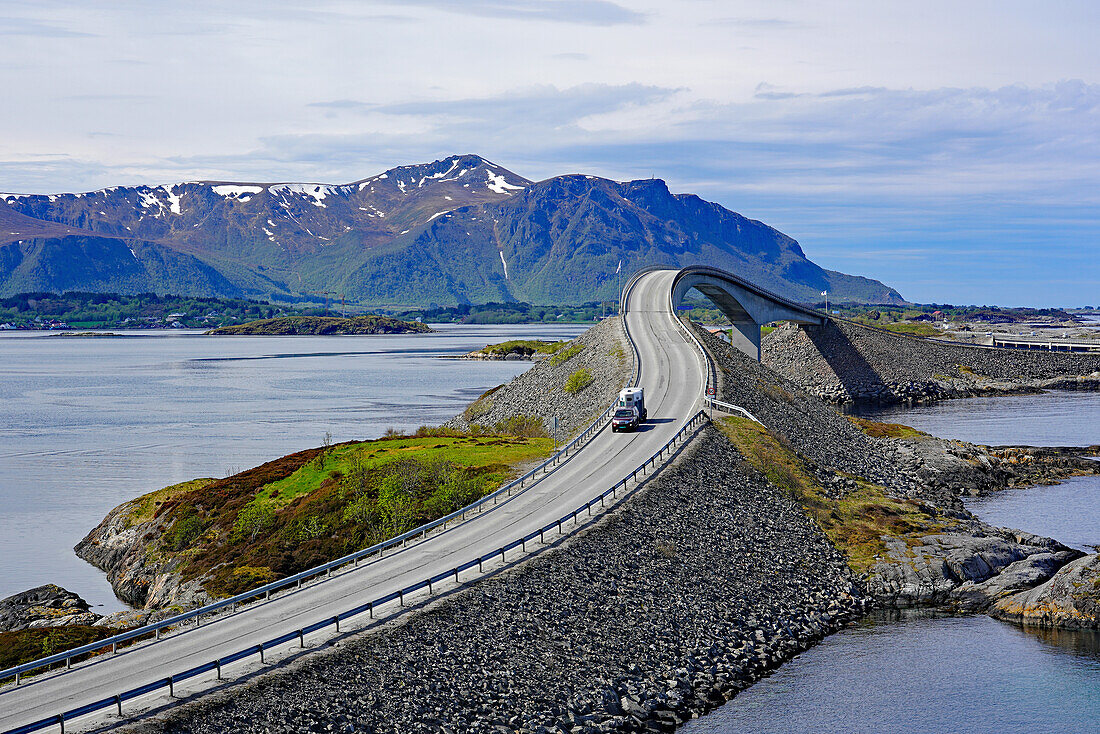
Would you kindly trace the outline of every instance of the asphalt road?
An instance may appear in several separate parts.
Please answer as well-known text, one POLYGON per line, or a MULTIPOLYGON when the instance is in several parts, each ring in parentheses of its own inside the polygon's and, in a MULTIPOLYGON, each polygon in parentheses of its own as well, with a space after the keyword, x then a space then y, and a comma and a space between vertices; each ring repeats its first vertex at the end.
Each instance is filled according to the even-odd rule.
POLYGON ((645 389, 648 419, 641 431, 614 434, 607 427, 559 469, 500 505, 416 543, 317 584, 248 607, 163 640, 99 658, 61 674, 52 674, 0 689, 0 732, 41 719, 186 670, 334 615, 447 570, 486 553, 551 522, 615 484, 665 444, 696 411, 705 373, 701 357, 678 329, 668 308, 669 290, 676 271, 656 271, 642 275, 628 297, 626 320, 641 357, 640 383, 645 389))

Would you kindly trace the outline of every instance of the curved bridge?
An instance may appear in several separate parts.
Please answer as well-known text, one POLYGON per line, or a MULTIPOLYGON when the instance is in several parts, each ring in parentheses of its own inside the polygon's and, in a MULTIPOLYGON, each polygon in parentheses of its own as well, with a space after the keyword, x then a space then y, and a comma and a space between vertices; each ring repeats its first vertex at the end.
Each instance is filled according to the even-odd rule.
MULTIPOLYGON (((173 695, 198 693, 280 657, 286 658, 302 648, 332 638, 331 629, 370 628, 411 601, 417 603, 517 561, 569 529, 583 522, 634 489, 690 439, 707 418, 700 408, 710 369, 709 360, 675 315, 675 307, 692 286, 707 294, 727 313, 759 357, 759 323, 782 318, 820 324, 822 316, 727 273, 709 267, 679 269, 649 269, 630 278, 622 298, 624 328, 635 355, 635 384, 645 387, 650 417, 644 430, 624 435, 610 432, 607 412, 580 439, 547 463, 542 474, 467 507, 450 520, 414 530, 383 548, 369 549, 298 576, 315 579, 307 586, 276 582, 280 592, 247 604, 232 599, 141 629, 145 641, 62 669, 26 678, 29 665, 0 672, 0 679, 23 673, 22 684, 0 686, 0 731, 74 730, 81 726, 100 726, 163 704, 173 695)), ((132 640, 130 632, 117 642, 132 640)), ((96 645, 113 645, 111 638, 96 645)))
POLYGON ((672 283, 672 306, 678 308, 688 291, 694 288, 708 297, 725 315, 733 326, 733 345, 759 362, 760 352, 761 326, 774 321, 786 320, 804 324, 823 325, 827 317, 821 313, 762 288, 734 274, 707 266, 692 266, 679 270, 672 283))

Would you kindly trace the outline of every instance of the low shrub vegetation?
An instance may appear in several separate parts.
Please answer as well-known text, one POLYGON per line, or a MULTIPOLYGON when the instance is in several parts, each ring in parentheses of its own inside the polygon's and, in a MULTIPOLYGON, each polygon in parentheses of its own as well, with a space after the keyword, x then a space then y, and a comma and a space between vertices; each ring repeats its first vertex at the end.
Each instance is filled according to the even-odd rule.
POLYGON ((592 383, 593 377, 590 371, 584 368, 581 368, 572 373, 567 380, 563 388, 566 393, 573 394, 577 393, 592 383))
POLYGON ((566 348, 561 348, 554 353, 549 359, 550 364, 555 366, 563 364, 584 350, 584 346, 580 344, 574 344, 566 348))
POLYGON ((570 342, 566 341, 522 340, 511 340, 487 346, 478 351, 485 354, 496 356, 505 356, 511 354, 517 354, 527 357, 537 354, 554 354, 566 346, 570 342))
POLYGON ((517 475, 522 465, 550 454, 554 448, 539 418, 520 416, 468 433, 440 427, 422 427, 410 435, 395 435, 372 441, 344 443, 300 452, 220 480, 203 480, 188 491, 170 493, 152 507, 166 531, 149 548, 167 561, 176 558, 184 579, 204 578, 204 588, 214 596, 232 595, 306 569, 399 534, 471 503, 517 475))
POLYGON ((718 425, 750 465, 762 473, 770 483, 790 493, 822 529, 833 543, 847 555, 850 567, 857 572, 867 571, 885 552, 884 535, 914 540, 929 533, 942 531, 944 525, 923 510, 918 502, 889 497, 883 488, 854 477, 857 487, 840 499, 829 499, 817 478, 798 455, 762 426, 745 418, 732 417, 720 419, 718 425))
POLYGON ((854 416, 848 416, 848 419, 864 433, 871 437, 880 438, 913 439, 928 437, 927 434, 902 424, 880 422, 854 416))
POLYGON ((0 633, 0 669, 5 669, 60 652, 85 645, 119 633, 119 631, 103 627, 81 626, 65 626, 27 629, 0 633))

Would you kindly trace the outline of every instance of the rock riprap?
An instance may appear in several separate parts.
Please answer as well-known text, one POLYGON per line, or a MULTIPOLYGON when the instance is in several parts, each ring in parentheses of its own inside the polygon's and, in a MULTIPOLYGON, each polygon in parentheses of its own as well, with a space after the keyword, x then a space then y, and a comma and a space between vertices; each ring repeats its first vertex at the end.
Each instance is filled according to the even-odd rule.
POLYGON ((484 394, 462 413, 444 425, 464 430, 473 425, 495 426, 512 419, 537 418, 550 433, 553 418, 558 418, 558 438, 571 435, 588 424, 613 402, 621 388, 626 385, 632 372, 633 356, 619 316, 604 320, 549 357, 536 362, 532 367, 509 382, 484 394), (571 376, 583 370, 590 381, 578 390, 572 391, 565 389, 571 376))
POLYGON ((762 339, 762 359, 765 364, 817 397, 833 403, 869 402, 876 403, 916 402, 999 393, 1034 392, 1044 389, 1100 390, 1100 354, 1013 350, 910 337, 841 320, 832 320, 823 328, 786 324, 762 339))
POLYGON ((186 705, 154 726, 171 732, 612 732, 670 731, 679 723, 718 706, 774 667, 861 614, 867 606, 843 558, 788 495, 742 467, 739 455, 719 432, 707 428, 677 464, 665 470, 614 514, 580 536, 502 576, 482 582, 378 634, 354 638, 330 652, 302 660, 291 673, 271 675, 232 695, 186 705))
POLYGON ((925 515, 923 528, 910 528, 903 536, 882 536, 885 550, 864 575, 867 594, 881 607, 947 606, 968 611, 984 611, 1001 598, 1048 580, 1057 570, 1081 554, 1052 540, 1023 532, 989 526, 964 508, 961 497, 1098 470, 1097 464, 1066 449, 991 448, 937 438, 907 429, 915 438, 878 438, 868 435, 831 406, 811 396, 791 380, 752 359, 705 330, 693 327, 716 361, 720 399, 747 408, 813 469, 831 499, 841 500, 853 489, 855 476, 880 485, 890 496, 918 503, 925 515))

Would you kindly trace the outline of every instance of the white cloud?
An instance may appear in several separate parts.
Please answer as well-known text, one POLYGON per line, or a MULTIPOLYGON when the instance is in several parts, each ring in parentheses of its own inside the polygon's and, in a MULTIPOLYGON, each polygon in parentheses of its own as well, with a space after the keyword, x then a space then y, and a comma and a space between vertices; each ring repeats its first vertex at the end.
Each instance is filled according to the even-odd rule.
POLYGON ((841 253, 854 242, 876 252, 892 233, 923 258, 922 241, 942 239, 949 224, 973 248, 982 237, 1015 238, 1023 249, 1053 230, 1064 247, 1096 241, 1100 226, 1085 215, 1100 203, 1100 128, 1095 38, 1100 6, 1081 0, 1042 5, 1020 0, 929 1, 918 6, 857 0, 820 3, 710 0, 593 2, 574 0, 369 1, 152 3, 127 0, 92 5, 71 0, 11 1, 0 16, 0 81, 8 114, 0 116, 0 190, 57 191, 190 179, 350 181, 394 165, 463 152, 478 152, 533 179, 578 170, 619 178, 659 175, 679 191, 693 190, 787 230, 812 251, 841 253), (1016 226, 998 229, 1005 216, 1016 226))

